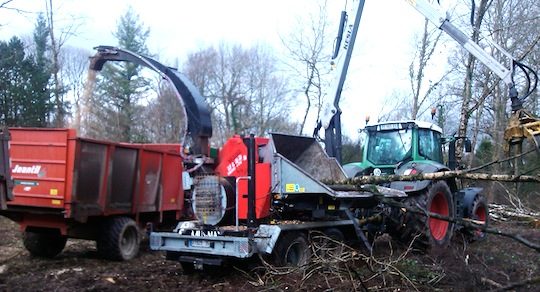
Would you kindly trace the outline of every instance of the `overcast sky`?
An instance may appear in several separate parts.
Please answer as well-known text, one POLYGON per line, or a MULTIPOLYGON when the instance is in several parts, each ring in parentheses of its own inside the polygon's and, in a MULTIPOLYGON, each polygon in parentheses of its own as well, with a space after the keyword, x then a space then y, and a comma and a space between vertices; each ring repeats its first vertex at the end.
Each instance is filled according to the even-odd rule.
MULTIPOLYGON (((113 45, 117 42, 112 35, 118 20, 130 5, 139 15, 141 20, 151 31, 148 46, 151 52, 156 52, 163 63, 170 64, 176 60, 183 61, 188 53, 202 47, 223 41, 240 43, 247 45, 264 42, 279 49, 281 42, 279 38, 298 26, 298 20, 308 22, 310 13, 317 11, 318 3, 314 0, 242 0, 216 1, 204 0, 190 1, 96 0, 92 1, 74 0, 54 0, 56 26, 57 30, 74 25, 76 34, 69 37, 66 44, 91 50, 96 45, 113 45)), ((402 0, 367 0, 362 18, 348 77, 342 97, 344 133, 354 136, 358 128, 363 127, 365 115, 370 115, 374 120, 381 110, 383 99, 394 92, 408 90, 408 69, 412 54, 415 34, 421 31, 423 17, 402 0)), ((45 10, 45 0, 15 0, 9 5, 27 12, 22 13, 0 8, 0 39, 6 40, 15 35, 22 37, 31 35, 35 22, 36 13, 45 10)), ((330 0, 328 4, 328 15, 334 23, 330 26, 331 36, 334 36, 340 12, 347 0, 330 0)))

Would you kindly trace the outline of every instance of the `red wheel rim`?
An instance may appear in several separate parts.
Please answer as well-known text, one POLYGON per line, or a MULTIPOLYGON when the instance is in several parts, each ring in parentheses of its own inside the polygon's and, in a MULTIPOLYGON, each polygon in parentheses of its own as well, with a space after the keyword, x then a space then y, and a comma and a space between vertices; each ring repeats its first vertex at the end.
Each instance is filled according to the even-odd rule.
POLYGON ((479 205, 481 206, 478 206, 475 212, 475 219, 479 221, 482 221, 485 225, 486 217, 486 210, 484 206, 483 205, 479 205))
MULTIPOLYGON (((473 219, 477 220, 481 222, 485 225, 486 224, 487 214, 486 209, 484 205, 481 205, 476 208, 476 209, 473 216, 475 217, 473 219)), ((484 232, 480 229, 476 229, 475 231, 474 229, 474 235, 479 238, 481 238, 484 236, 484 232)))
MULTIPOLYGON (((443 216, 447 217, 449 214, 449 205, 447 200, 443 193, 440 192, 435 194, 432 200, 429 208, 429 212, 437 214, 443 216)), ((436 240, 440 240, 444 239, 446 235, 448 230, 449 222, 443 220, 430 217, 428 220, 430 230, 432 237, 436 240)))

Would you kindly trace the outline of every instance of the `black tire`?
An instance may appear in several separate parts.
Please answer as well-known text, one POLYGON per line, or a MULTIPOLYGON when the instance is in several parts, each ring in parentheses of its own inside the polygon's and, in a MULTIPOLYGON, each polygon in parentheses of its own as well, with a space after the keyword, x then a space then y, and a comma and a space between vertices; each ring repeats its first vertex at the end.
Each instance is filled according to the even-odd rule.
POLYGON ((195 268, 194 263, 186 262, 180 262, 183 272, 184 275, 190 275, 195 273, 195 268))
POLYGON ((343 232, 336 228, 328 228, 322 231, 316 231, 310 232, 310 241, 314 251, 319 257, 323 257, 331 255, 335 253, 340 252, 343 243, 345 239, 343 232))
POLYGON ((25 231, 23 235, 23 243, 25 247, 30 253, 33 256, 37 257, 52 258, 58 255, 65 247, 67 240, 67 236, 62 236, 59 230, 52 230, 25 231))
POLYGON ((132 259, 137 256, 140 246, 140 234, 138 226, 133 219, 126 217, 113 217, 106 221, 103 226, 102 232, 97 242, 97 248, 99 253, 106 259, 118 261, 124 261, 132 259))
POLYGON ((311 250, 306 235, 300 232, 287 232, 279 238, 274 248, 273 255, 273 261, 276 266, 281 266, 300 267, 308 264, 311 258, 311 250))
MULTIPOLYGON (((482 195, 478 194, 472 204, 472 207, 468 209, 468 214, 465 214, 466 218, 474 220, 481 221, 485 222, 483 227, 488 227, 490 219, 489 216, 489 211, 487 202, 486 198, 482 195)), ((469 242, 479 241, 485 239, 487 235, 487 233, 479 229, 464 228, 464 233, 466 237, 469 242)))
MULTIPOLYGON (((433 218, 429 218, 424 215, 413 212, 403 212, 396 209, 394 222, 389 229, 390 235, 399 241, 407 243, 414 239, 417 247, 426 248, 432 246, 436 246, 440 247, 448 245, 452 237, 454 228, 454 224, 450 222, 433 218)), ((454 205, 450 189, 445 181, 437 181, 430 186, 426 191, 417 195, 412 195, 403 201, 405 204, 412 208, 419 208, 434 213, 452 218, 454 217, 454 205)))

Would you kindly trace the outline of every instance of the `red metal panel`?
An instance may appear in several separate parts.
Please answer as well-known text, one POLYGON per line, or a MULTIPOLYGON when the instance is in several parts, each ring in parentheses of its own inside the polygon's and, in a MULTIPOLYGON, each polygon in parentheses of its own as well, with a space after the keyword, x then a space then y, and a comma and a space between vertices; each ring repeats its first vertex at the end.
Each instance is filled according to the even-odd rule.
POLYGON ((130 145, 136 145, 136 146, 144 148, 144 149, 158 151, 163 152, 167 152, 176 154, 180 154, 182 147, 180 144, 127 144, 130 145))
POLYGON ((165 211, 168 210, 182 210, 184 203, 184 195, 182 181, 182 173, 183 169, 182 164, 182 159, 179 155, 163 154, 164 160, 163 159, 162 182, 162 203, 161 210, 165 211))
POLYGON ((137 191, 137 201, 136 212, 144 212, 157 211, 160 205, 158 193, 160 191, 161 177, 162 156, 161 153, 142 150, 140 152, 140 160, 139 183, 137 191))
POLYGON ((77 140, 76 131, 73 129, 68 129, 68 148, 66 160, 67 161, 66 165, 66 169, 65 178, 66 178, 64 202, 65 212, 65 217, 69 219, 72 215, 72 211, 73 191, 73 179, 75 155, 76 151, 77 140))
MULTIPOLYGON (((258 163, 255 168, 256 170, 256 197, 255 201, 256 211, 256 219, 264 218, 270 215, 271 192, 271 165, 268 163, 258 163)), ((239 219, 247 219, 247 215, 248 205, 247 201, 248 185, 246 179, 239 182, 239 194, 238 209, 239 219)))
MULTIPOLYGON (((220 151, 218 164, 215 171, 222 176, 231 176, 236 177, 247 176, 248 171, 247 154, 247 149, 240 136, 236 135, 225 143, 220 151)), ((266 217, 269 215, 271 196, 270 190, 271 186, 271 168, 270 164, 257 162, 256 167, 256 216, 258 219, 266 217)), ((244 180, 239 183, 239 219, 247 219, 247 181, 244 180)), ((269 140, 268 138, 256 137, 255 141, 258 147, 267 144, 269 140)), ((256 161, 259 161, 258 151, 255 153, 256 161)))
MULTIPOLYGON (((247 169, 248 165, 247 160, 247 149, 241 137, 236 135, 229 139, 223 146, 219 153, 218 164, 216 168, 217 173, 222 176, 233 176, 238 177, 247 175, 247 169)), ((258 147, 267 144, 269 140, 268 138, 256 137, 255 141, 258 147)), ((255 155, 257 162, 259 159, 258 151, 255 155)))
POLYGON ((39 207, 57 208, 64 209, 64 202, 66 195, 66 181, 68 146, 68 137, 74 135, 74 130, 62 129, 55 129, 13 128, 9 130, 11 134, 10 149, 11 167, 12 177, 15 183, 14 193, 14 200, 9 203, 12 205, 19 205, 39 207))

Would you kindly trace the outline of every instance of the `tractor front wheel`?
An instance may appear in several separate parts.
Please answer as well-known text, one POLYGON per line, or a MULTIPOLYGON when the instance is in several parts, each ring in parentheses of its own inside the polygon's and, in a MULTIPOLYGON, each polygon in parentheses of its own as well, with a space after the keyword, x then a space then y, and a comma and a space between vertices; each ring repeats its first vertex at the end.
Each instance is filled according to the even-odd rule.
MULTIPOLYGON (((474 220, 475 223, 482 224, 486 229, 489 225, 489 211, 487 202, 486 198, 482 195, 478 194, 472 204, 468 209, 468 211, 465 215, 467 219, 474 220)), ((481 229, 477 228, 466 228, 464 233, 469 241, 472 242, 482 240, 487 236, 486 232, 481 229)))

